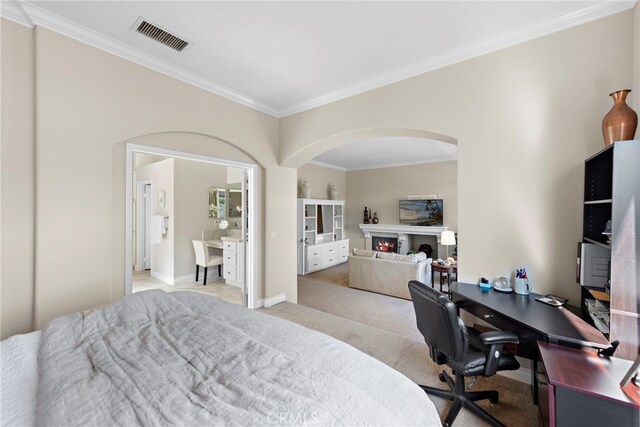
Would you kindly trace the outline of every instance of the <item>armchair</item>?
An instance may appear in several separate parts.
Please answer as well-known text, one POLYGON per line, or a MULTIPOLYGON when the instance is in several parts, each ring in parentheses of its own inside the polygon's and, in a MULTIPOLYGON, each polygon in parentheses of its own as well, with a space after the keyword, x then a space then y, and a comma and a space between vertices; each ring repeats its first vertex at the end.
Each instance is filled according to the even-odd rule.
POLYGON ((491 376, 502 370, 517 370, 520 366, 512 354, 503 349, 503 345, 509 343, 518 343, 518 338, 515 333, 500 331, 480 333, 472 328, 467 328, 458 316, 456 305, 444 294, 418 281, 412 281, 408 284, 416 316, 417 326, 429 347, 431 358, 438 364, 447 364, 455 374, 455 381, 443 370, 439 376, 440 380, 447 383, 449 390, 419 385, 426 393, 453 401, 444 421, 444 426, 451 426, 463 406, 485 421, 495 426, 503 426, 498 420, 476 404, 477 400, 489 399, 491 403, 497 404, 499 399, 498 392, 494 390, 486 391, 467 392, 465 388, 465 377, 474 376, 491 376))

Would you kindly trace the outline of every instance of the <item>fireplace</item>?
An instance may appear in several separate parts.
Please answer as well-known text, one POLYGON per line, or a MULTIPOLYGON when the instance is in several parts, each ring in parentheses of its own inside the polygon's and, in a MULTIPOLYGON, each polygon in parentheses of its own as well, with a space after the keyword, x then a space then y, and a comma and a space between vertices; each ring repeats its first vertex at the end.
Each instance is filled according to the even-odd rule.
POLYGON ((372 250, 383 252, 389 252, 398 253, 398 239, 393 237, 386 237, 372 236, 372 250))
POLYGON ((375 250, 377 245, 373 241, 374 237, 386 240, 393 238, 397 239, 397 243, 394 252, 405 256, 412 247, 418 247, 420 243, 429 243, 438 248, 433 255, 437 256, 437 253, 444 253, 445 247, 440 245, 440 239, 442 231, 447 231, 449 227, 423 226, 413 226, 389 224, 358 224, 364 234, 365 242, 365 247, 369 247, 375 250), (413 246, 413 241, 416 236, 434 236, 437 242, 420 240, 416 241, 417 245, 413 246))

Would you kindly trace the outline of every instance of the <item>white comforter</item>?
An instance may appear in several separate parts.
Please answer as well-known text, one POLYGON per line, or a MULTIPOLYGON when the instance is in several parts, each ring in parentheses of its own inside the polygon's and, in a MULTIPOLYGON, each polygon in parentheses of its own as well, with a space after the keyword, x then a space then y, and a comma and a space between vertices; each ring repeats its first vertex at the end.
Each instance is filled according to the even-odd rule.
POLYGON ((202 294, 180 292, 145 291, 126 297, 116 303, 88 314, 78 313, 55 319, 43 333, 39 357, 39 382, 35 425, 229 425, 233 426, 297 424, 322 425, 441 425, 436 410, 423 391, 404 376, 376 360, 340 341, 284 320, 241 308, 202 294))

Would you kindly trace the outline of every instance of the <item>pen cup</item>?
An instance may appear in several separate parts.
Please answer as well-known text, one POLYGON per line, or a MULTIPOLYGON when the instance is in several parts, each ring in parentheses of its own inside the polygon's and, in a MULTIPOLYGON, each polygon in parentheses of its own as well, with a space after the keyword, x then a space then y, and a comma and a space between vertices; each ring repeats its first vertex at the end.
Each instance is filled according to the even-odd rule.
POLYGON ((514 292, 521 295, 528 295, 531 291, 531 287, 529 283, 529 279, 527 278, 515 278, 514 285, 514 292))

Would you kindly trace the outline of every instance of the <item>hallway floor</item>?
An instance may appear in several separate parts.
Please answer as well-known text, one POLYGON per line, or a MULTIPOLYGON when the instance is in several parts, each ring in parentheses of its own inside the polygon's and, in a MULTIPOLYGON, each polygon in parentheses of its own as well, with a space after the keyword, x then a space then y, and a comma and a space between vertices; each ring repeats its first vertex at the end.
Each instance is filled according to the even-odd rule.
POLYGON ((174 285, 168 284, 150 276, 150 271, 133 271, 133 293, 151 289, 160 289, 166 292, 183 291, 190 291, 210 295, 234 304, 243 305, 242 290, 238 287, 226 284, 224 280, 216 276, 218 274, 209 274, 207 280, 207 285, 203 287, 201 276, 198 282, 193 281, 174 285))

